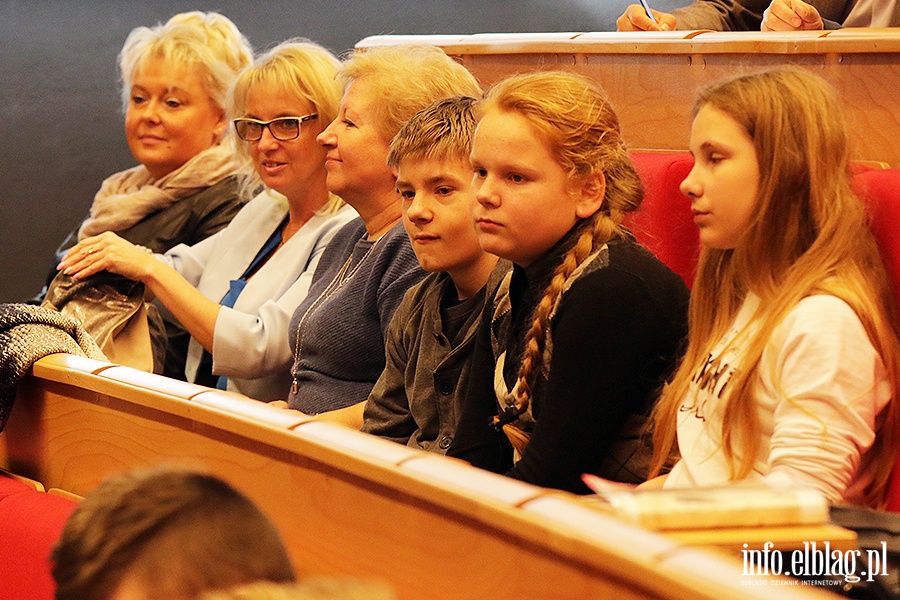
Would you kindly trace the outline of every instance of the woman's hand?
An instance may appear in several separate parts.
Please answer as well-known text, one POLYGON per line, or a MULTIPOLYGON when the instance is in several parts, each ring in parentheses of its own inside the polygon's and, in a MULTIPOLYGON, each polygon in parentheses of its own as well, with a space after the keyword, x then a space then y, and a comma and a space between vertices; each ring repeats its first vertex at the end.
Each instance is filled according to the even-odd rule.
POLYGON ((675 15, 664 13, 651 9, 655 19, 655 22, 648 17, 642 5, 638 4, 630 4, 625 11, 616 21, 617 27, 617 31, 665 31, 676 30, 677 22, 675 15))
POLYGON ((152 294, 169 309, 193 337, 207 351, 212 352, 213 340, 216 322, 222 306, 206 297, 174 269, 162 261, 156 259, 152 253, 123 239, 111 232, 105 232, 99 235, 83 240, 70 249, 57 268, 76 279, 82 279, 105 270, 144 283, 152 294))
POLYGON ((313 420, 334 422, 357 430, 361 429, 364 423, 364 409, 367 402, 364 401, 344 408, 317 414, 313 416, 313 420))
POLYGON ((764 13, 761 27, 762 31, 822 30, 824 26, 821 16, 815 7, 801 0, 773 0, 764 13))
POLYGON ((99 235, 85 239, 71 248, 56 268, 76 279, 82 279, 105 270, 110 272, 119 274, 132 280, 143 281, 147 278, 151 270, 158 262, 151 253, 140 247, 134 245, 111 232, 105 232, 99 235))

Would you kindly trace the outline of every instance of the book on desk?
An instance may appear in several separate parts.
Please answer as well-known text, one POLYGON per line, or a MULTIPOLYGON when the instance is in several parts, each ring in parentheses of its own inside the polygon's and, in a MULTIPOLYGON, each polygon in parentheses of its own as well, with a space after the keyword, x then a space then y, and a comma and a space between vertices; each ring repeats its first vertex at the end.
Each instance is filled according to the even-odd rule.
POLYGON ((828 541, 836 548, 853 548, 856 543, 856 532, 832 524, 829 517, 830 505, 821 494, 809 489, 781 489, 763 485, 738 483, 725 486, 683 489, 641 489, 609 481, 587 474, 582 479, 596 494, 592 504, 629 522, 664 534, 690 545, 715 546, 731 549, 760 547, 768 541, 783 549, 803 548, 803 542, 828 541))

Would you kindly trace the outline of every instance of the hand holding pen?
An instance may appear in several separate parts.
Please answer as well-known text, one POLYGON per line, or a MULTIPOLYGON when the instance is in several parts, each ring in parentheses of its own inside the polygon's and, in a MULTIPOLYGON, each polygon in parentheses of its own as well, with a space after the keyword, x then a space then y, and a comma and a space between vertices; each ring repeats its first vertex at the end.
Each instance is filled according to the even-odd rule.
POLYGON ((650 19, 654 23, 659 24, 653 13, 653 12, 648 3, 647 0, 640 0, 640 3, 644 10, 646 14, 650 19))
POLYGON ((647 0, 640 0, 640 4, 635 4, 629 5, 625 12, 617 21, 617 31, 661 31, 674 30, 676 27, 676 18, 672 15, 668 13, 664 13, 651 9, 647 0))

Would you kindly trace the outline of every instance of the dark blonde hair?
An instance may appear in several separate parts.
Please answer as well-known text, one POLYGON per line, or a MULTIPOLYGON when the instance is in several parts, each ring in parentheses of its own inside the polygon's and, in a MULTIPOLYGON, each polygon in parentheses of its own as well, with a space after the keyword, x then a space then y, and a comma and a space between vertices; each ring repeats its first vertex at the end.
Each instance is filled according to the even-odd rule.
POLYGON ((471 97, 461 96, 453 96, 436 101, 415 114, 410 120, 406 122, 393 139, 387 159, 387 165, 396 169, 405 158, 433 158, 457 160, 468 162, 476 123, 473 107, 477 100, 471 97))
POLYGON ((127 106, 130 95, 130 90, 136 71, 149 59, 160 59, 172 65, 200 67, 204 88, 214 103, 224 111, 228 90, 238 73, 252 62, 253 53, 249 43, 232 21, 218 13, 193 11, 175 15, 166 23, 151 28, 139 26, 130 32, 119 55, 123 106, 127 106))
MULTIPOLYGON (((545 353, 550 316, 568 281, 578 266, 610 240, 627 234, 621 225, 625 214, 638 209, 643 198, 643 188, 622 140, 617 116, 604 90, 595 82, 580 75, 564 72, 541 72, 515 76, 505 79, 491 89, 479 108, 481 112, 496 111, 514 113, 527 120, 547 146, 555 160, 573 179, 601 174, 605 180, 605 193, 600 211, 576 225, 579 233, 575 242, 553 274, 551 280, 534 312, 531 325, 526 335, 523 361, 519 372, 515 409, 520 414, 528 408, 538 375, 547 367, 545 353)), ((503 427, 519 450, 518 434, 507 425, 503 427)))
MULTIPOLYGON (((323 128, 336 117, 342 92, 340 84, 335 79, 340 62, 329 50, 307 39, 295 38, 281 43, 257 58, 251 66, 242 71, 233 84, 228 107, 229 118, 238 118, 245 115, 248 96, 254 86, 267 84, 283 91, 286 95, 306 100, 312 104, 318 116, 315 122, 305 123, 304 127, 316 126, 323 128)), ((243 196, 249 196, 260 187, 261 181, 253 168, 252 161, 246 143, 234 136, 235 153, 241 166, 243 196)), ((343 206, 343 201, 331 194, 331 201, 320 211, 327 214, 335 212, 343 206)))
MULTIPOLYGON (((759 165, 760 179, 753 216, 736 249, 702 249, 691 298, 689 343, 685 357, 655 410, 653 475, 660 472, 676 442, 677 412, 690 387, 690 380, 716 343, 724 336, 749 292, 761 298, 760 328, 750 339, 745 356, 730 380, 724 397, 723 450, 732 467, 732 480, 748 476, 760 447, 760 426, 754 392, 762 353, 774 330, 802 298, 816 294, 830 294, 843 300, 855 311, 885 366, 894 396, 898 388, 900 373, 896 303, 862 204, 850 189, 848 129, 838 97, 823 79, 802 69, 785 67, 737 77, 714 85, 700 92, 693 113, 708 105, 732 117, 752 138, 759 165)), ((866 493, 869 504, 881 504, 897 446, 896 402, 889 403, 883 427, 859 469, 872 469, 874 481, 866 493)))
POLYGON ((373 104, 374 118, 378 130, 385 142, 390 143, 403 124, 425 106, 441 98, 460 95, 478 97, 482 94, 475 78, 466 68, 446 55, 440 48, 426 45, 401 45, 397 46, 379 47, 355 51, 343 62, 338 72, 338 80, 345 89, 355 80, 364 79, 379 102, 373 104))
POLYGON ((294 571, 282 540, 274 526, 252 502, 225 482, 213 476, 184 470, 156 469, 125 474, 106 481, 80 503, 68 521, 52 556, 57 600, 107 600, 127 576, 134 575, 160 598, 192 598, 205 591, 258 581, 291 582, 295 580, 294 571))
POLYGON ((259 582, 226 590, 215 591, 204 594, 199 600, 394 600, 396 596, 387 584, 347 578, 323 577, 308 577, 298 583, 278 584, 267 582, 259 582))

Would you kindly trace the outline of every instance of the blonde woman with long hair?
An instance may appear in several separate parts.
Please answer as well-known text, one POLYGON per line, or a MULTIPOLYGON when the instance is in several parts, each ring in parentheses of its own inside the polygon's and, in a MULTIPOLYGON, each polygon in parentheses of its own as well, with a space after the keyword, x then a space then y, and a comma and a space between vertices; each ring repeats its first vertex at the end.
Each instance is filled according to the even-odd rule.
POLYGON ((877 506, 883 503, 886 483, 895 460, 897 417, 893 398, 898 386, 898 322, 892 293, 863 206, 850 189, 848 134, 839 99, 821 78, 800 69, 785 68, 729 79, 702 92, 696 103, 690 146, 696 162, 681 188, 691 201, 703 248, 691 300, 689 344, 682 364, 662 397, 655 414, 653 473, 661 472, 675 447, 682 456, 664 481, 666 487, 703 486, 745 480, 819 490, 827 499, 877 506))
POLYGON ((471 207, 480 244, 488 252, 512 261, 515 268, 486 307, 474 352, 472 372, 459 427, 448 454, 469 460, 474 465, 540 485, 587 493, 579 477, 586 472, 627 482, 644 481, 649 460, 636 435, 674 361, 686 329, 687 291, 681 279, 638 244, 621 224, 626 213, 638 209, 644 194, 621 138, 617 118, 604 91, 594 82, 573 74, 553 72, 515 76, 496 85, 482 103, 472 151, 476 203, 471 207))

